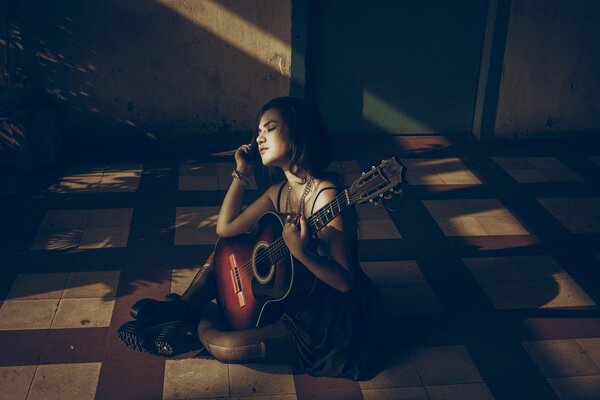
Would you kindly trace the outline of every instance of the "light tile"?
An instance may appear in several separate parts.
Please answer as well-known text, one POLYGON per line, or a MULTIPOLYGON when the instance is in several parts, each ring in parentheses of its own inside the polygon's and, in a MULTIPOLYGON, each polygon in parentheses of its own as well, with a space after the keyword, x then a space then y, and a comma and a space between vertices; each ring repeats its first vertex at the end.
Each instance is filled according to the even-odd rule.
POLYGON ((412 358, 418 373, 424 385, 446 385, 451 384, 483 382, 483 381, 465 346, 458 346, 424 347, 414 349, 412 358))
POLYGON ((131 172, 105 172, 98 186, 98 192, 134 192, 138 190, 141 178, 141 172, 129 171, 131 172))
POLYGON ((115 300, 114 299, 99 299, 95 298, 89 299, 61 299, 51 327, 52 329, 69 328, 109 327, 110 326, 115 300))
POLYGON ((407 314, 426 313, 439 313, 444 312, 435 295, 435 294, 429 285, 407 285, 403 286, 387 286, 379 287, 379 291, 383 301, 389 313, 395 316, 407 314))
POLYGON ((427 282, 415 260, 398 260, 395 261, 361 262, 361 266, 364 271, 369 277, 375 285, 380 286, 411 285, 426 285, 427 282))
POLYGON ((78 246, 81 240, 83 233, 83 229, 63 228, 58 228, 54 229, 39 229, 30 248, 32 250, 65 250, 74 248, 78 246))
POLYGON ((600 368, 594 364, 592 360, 578 344, 576 340, 552 340, 548 341, 543 341, 523 342, 522 346, 529 354, 531 358, 535 363, 542 374, 547 378, 566 377, 590 375, 595 375, 600 374, 600 368))
POLYGON ((407 172, 406 178, 408 183, 412 185, 442 185, 446 183, 436 172, 430 171, 431 172, 423 171, 413 171, 409 168, 407 172))
POLYGON ((445 184, 482 184, 479 178, 469 170, 466 170, 466 166, 465 169, 449 172, 438 172, 438 176, 442 179, 445 184))
POLYGON ((133 208, 115 208, 111 209, 94 209, 90 210, 89 220, 88 218, 87 228, 97 228, 120 227, 129 227, 131 223, 133 212, 133 208))
POLYGON ((381 219, 359 220, 359 225, 358 240, 395 239, 401 238, 401 236, 392 220, 388 218, 386 219, 381 219))
POLYGON ((550 157, 493 157, 494 161, 509 174, 519 183, 569 182, 577 182, 584 180, 576 174, 556 158, 550 157))
MULTIPOLYGON (((268 395, 264 396, 260 395, 256 396, 236 396, 230 398, 233 400, 296 400, 297 398, 296 394, 279 394, 277 395, 268 395)), ((223 398, 216 398, 218 399, 213 399, 216 400, 223 400, 223 398)))
POLYGON ((179 173, 180 176, 217 176, 217 170, 216 163, 208 163, 187 161, 180 164, 179 173))
POLYGON ((6 366, 0 367, 0 387, 2 387, 2 391, 0 394, 0 399, 15 400, 26 399, 36 369, 36 365, 27 365, 23 366, 6 366))
POLYGON ((576 234, 595 233, 600 233, 600 215, 580 214, 573 214, 571 215, 556 215, 556 217, 561 223, 563 225, 572 233, 576 234))
POLYGON ((519 222, 514 216, 498 216, 484 217, 476 216, 474 217, 485 232, 489 235, 527 235, 529 233, 519 222))
POLYGON ((56 229, 67 228, 80 229, 84 228, 87 222, 89 214, 89 210, 85 209, 74 209, 72 210, 49 210, 47 211, 40 227, 42 229, 56 229))
POLYGON ((597 366, 600 368, 600 338, 596 337, 597 338, 585 338, 576 340, 577 344, 581 347, 597 366))
POLYGON ((540 171, 536 169, 524 169, 522 170, 508 170, 506 171, 516 182, 521 183, 542 183, 549 182, 548 178, 544 171, 540 171))
POLYGON ((39 365, 34 376, 30 391, 27 400, 93 400, 95 396, 101 365, 101 363, 79 363, 77 364, 61 364, 39 365))
POLYGON ((570 278, 570 275, 550 256, 513 256, 507 257, 511 264, 525 280, 536 280, 552 278, 557 279, 570 278))
POLYGON ((131 164, 112 164, 104 166, 104 173, 132 173, 140 175, 143 169, 143 164, 139 163, 135 163, 131 164))
POLYGON ((426 389, 429 396, 430 400, 453 400, 457 399, 464 400, 495 400, 488 387, 485 383, 472 383, 470 384, 444 385, 434 386, 427 386, 426 389))
POLYGON ((79 247, 81 249, 119 248, 126 247, 128 242, 130 228, 128 226, 124 227, 97 228, 91 227, 85 229, 83 233, 79 247))
POLYGON ((60 299, 68 277, 68 273, 33 273, 29 274, 21 274, 17 275, 7 296, 8 299, 60 299))
POLYGON ((548 379, 548 381, 558 396, 562 400, 597 400, 600 392, 600 375, 589 376, 571 377, 548 379))
POLYGON ((545 303, 544 307, 551 308, 569 307, 590 306, 597 305, 573 279, 550 279, 548 280, 537 280, 528 282, 541 297, 545 303))
POLYGON ((214 244, 218 238, 216 234, 216 223, 219 211, 219 207, 179 207, 176 209, 175 236, 175 245, 182 245, 207 244, 214 244))
POLYGON ((61 179, 59 186, 57 190, 60 193, 95 192, 96 192, 99 186, 102 179, 102 171, 95 173, 83 174, 70 176, 66 176, 61 179))
POLYGON ((375 220, 390 219, 389 215, 387 211, 384 207, 380 206, 376 206, 369 204, 362 205, 356 206, 356 210, 359 222, 365 220, 375 220))
POLYGON ((192 359, 174 360, 166 360, 165 365, 163 395, 163 399, 201 399, 208 398, 229 397, 229 386, 228 365, 215 360, 192 359))
POLYGON ((91 271, 89 272, 76 272, 70 273, 62 297, 65 298, 115 298, 120 275, 120 271, 91 271))
POLYGON ((533 289, 526 281, 508 281, 504 282, 480 282, 481 286, 497 309, 519 309, 538 308, 543 306, 545 302, 533 289))
POLYGON ((374 389, 368 389, 362 390, 362 393, 364 400, 430 400, 424 387, 406 387, 404 388, 374 389))
POLYGON ((436 218, 435 220, 439 227, 446 236, 454 237, 457 236, 486 236, 487 234, 476 218, 470 215, 465 215, 463 216, 459 216, 448 218, 436 218))
POLYGON ((415 387, 423 385, 418 375, 409 353, 406 349, 397 348, 390 350, 389 360, 393 360, 390 366, 371 379, 371 380, 358 382, 362 390, 375 389, 380 389, 406 387, 415 387))
POLYGON ((553 215, 566 229, 575 234, 586 233, 600 233, 600 197, 567 197, 565 198, 537 198, 537 201, 553 215))
POLYGON ((291 367, 285 364, 228 364, 229 370, 230 394, 232 397, 237 396, 251 396, 255 394, 268 395, 291 394, 295 393, 295 389, 291 367))
POLYGON ((0 310, 0 330, 14 330, 37 329, 46 329, 50 328, 53 319, 58 305, 59 299, 38 299, 36 300, 5 300, 0 310))

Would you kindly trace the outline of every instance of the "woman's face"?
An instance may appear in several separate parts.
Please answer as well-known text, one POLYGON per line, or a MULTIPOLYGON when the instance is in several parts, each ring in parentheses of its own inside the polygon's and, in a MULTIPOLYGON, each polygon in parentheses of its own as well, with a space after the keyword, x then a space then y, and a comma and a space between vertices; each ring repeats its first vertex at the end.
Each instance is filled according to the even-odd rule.
POLYGON ((263 165, 268 166, 276 166, 286 170, 289 166, 290 161, 289 154, 289 150, 290 146, 287 133, 287 129, 281 117, 279 110, 275 109, 269 109, 263 113, 258 126, 258 135, 256 140, 263 165))

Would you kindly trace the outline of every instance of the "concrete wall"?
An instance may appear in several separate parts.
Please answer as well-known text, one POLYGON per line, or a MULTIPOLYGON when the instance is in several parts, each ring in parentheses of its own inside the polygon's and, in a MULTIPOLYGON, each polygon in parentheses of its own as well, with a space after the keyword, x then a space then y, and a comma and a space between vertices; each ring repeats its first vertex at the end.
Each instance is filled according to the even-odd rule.
POLYGON ((291 71, 291 0, 257 0, 252 2, 231 0, 89 0, 85 1, 57 0, 44 2, 31 0, 10 0, 7 8, 10 51, 8 62, 11 84, 43 88, 67 106, 67 133, 80 139, 101 140, 119 135, 158 140, 201 134, 245 132, 252 130, 257 109, 270 98, 289 94, 291 71))
POLYGON ((512 4, 496 118, 495 138, 534 138, 572 135, 578 133, 600 132, 600 23, 600 2, 596 0, 512 0, 512 4))

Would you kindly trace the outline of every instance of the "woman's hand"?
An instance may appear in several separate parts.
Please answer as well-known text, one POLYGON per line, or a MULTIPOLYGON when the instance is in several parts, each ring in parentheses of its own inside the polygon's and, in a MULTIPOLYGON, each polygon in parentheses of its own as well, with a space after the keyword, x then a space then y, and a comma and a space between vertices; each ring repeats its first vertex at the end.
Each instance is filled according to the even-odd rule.
POLYGON ((236 170, 244 174, 250 174, 252 169, 252 165, 251 144, 243 144, 236 150, 235 154, 236 170))
POLYGON ((307 226, 306 220, 305 216, 301 216, 297 225, 290 217, 285 221, 282 235, 285 242, 292 255, 297 259, 301 259, 305 255, 307 247, 310 241, 310 237, 307 226))

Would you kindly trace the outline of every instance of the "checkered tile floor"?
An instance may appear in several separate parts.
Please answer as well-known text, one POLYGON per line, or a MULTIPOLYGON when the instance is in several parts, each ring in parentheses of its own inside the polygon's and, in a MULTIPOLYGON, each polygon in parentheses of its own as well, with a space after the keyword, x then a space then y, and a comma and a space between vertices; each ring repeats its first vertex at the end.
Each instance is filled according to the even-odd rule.
MULTIPOLYGON (((386 208, 364 205, 357 207, 360 220, 359 245, 363 268, 379 288, 386 307, 385 343, 388 359, 377 377, 363 382, 311 377, 286 365, 224 365, 214 360, 194 357, 194 350, 169 361, 126 350, 116 339, 113 331, 128 319, 129 306, 140 297, 160 297, 170 292, 182 292, 212 249, 219 204, 229 184, 233 163, 208 157, 191 160, 155 160, 139 163, 73 163, 37 177, 21 178, 0 175, 0 278, 0 399, 303 399, 599 399, 600 387, 600 156, 589 153, 593 146, 497 144, 487 148, 463 138, 366 138, 343 140, 333 167, 349 184, 374 163, 395 153, 409 169, 404 194, 388 201, 386 208)), ((253 181, 244 201, 251 202, 259 194, 253 181)))

